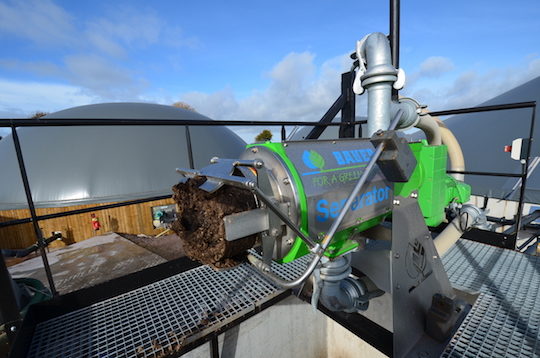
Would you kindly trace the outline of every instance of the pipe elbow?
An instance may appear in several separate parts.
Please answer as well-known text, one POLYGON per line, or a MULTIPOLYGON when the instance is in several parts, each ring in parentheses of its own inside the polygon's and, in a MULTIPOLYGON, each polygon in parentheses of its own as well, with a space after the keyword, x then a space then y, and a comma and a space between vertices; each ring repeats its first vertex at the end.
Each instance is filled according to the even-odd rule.
POLYGON ((375 32, 368 35, 361 41, 360 52, 361 58, 364 58, 367 64, 366 72, 361 77, 363 87, 367 88, 372 84, 383 82, 395 82, 397 79, 398 70, 392 66, 391 50, 389 42, 386 36, 379 32, 375 32))
POLYGON ((442 140, 441 131, 439 126, 437 122, 428 114, 424 114, 419 117, 419 121, 415 126, 420 129, 425 133, 427 141, 428 141, 429 145, 442 145, 442 140))
POLYGON ((328 262, 324 264, 320 271, 320 277, 323 282, 319 298, 321 304, 332 311, 356 312, 366 310, 369 304, 368 291, 367 287, 362 281, 354 279, 348 276, 351 272, 351 256, 349 254, 328 262))
POLYGON ((471 204, 464 204, 460 210, 458 216, 451 221, 448 225, 434 240, 434 245, 439 255, 442 256, 456 243, 464 232, 470 228, 479 224, 485 223, 485 213, 479 208, 471 204))
POLYGON ((368 92, 368 136, 370 136, 378 130, 387 130, 390 123, 390 119, 391 93, 393 84, 398 80, 398 71, 392 64, 390 45, 386 36, 379 32, 375 32, 368 35, 361 40, 357 42, 356 54, 360 64, 360 68, 356 75, 353 85, 354 92, 358 94, 362 94, 366 88, 368 92))
POLYGON ((341 311, 349 313, 368 310, 369 302, 367 289, 362 281, 351 278, 347 278, 336 282, 325 282, 320 295, 320 303, 332 311, 341 311))
MULTIPOLYGON (((441 120, 436 117, 433 117, 440 129, 442 139, 442 143, 448 147, 448 153, 450 161, 450 166, 451 170, 458 171, 465 171, 465 161, 463 153, 460 145, 457 139, 452 132, 441 120)), ((464 181, 464 175, 462 174, 451 174, 457 180, 464 181)))

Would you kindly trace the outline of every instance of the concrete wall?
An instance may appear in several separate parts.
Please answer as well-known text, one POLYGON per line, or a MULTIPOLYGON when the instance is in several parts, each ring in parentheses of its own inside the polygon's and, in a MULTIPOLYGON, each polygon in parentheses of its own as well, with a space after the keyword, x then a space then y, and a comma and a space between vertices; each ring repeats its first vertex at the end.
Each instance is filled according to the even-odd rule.
MULTIPOLYGON (((335 322, 319 312, 314 312, 310 305, 294 297, 289 297, 219 336, 220 356, 224 358, 239 358, 250 357, 270 358, 278 357, 313 358, 386 357, 384 355, 335 322)), ((188 353, 184 357, 195 358, 206 358, 210 357, 209 343, 204 345, 188 353)))

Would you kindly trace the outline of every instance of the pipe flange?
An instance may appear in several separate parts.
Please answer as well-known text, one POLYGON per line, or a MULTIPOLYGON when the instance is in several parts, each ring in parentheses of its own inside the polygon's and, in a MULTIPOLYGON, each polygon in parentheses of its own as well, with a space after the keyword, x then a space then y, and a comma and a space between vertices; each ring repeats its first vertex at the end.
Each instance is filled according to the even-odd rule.
POLYGON ((397 76, 394 74, 389 73, 385 73, 383 74, 376 74, 369 76, 370 75, 365 75, 361 77, 362 85, 365 88, 369 88, 369 86, 380 83, 389 82, 393 83, 397 80, 397 76))
POLYGON ((349 277, 342 282, 344 283, 343 288, 347 293, 353 303, 354 310, 352 312, 360 311, 364 311, 368 309, 369 305, 369 299, 368 290, 364 283, 360 280, 349 277))
POLYGON ((379 65, 365 72, 360 78, 363 80, 374 77, 379 76, 393 76, 397 80, 398 71, 394 68, 392 66, 384 65, 379 65))
POLYGON ((405 130, 416 126, 420 120, 420 115, 417 110, 421 108, 421 105, 415 100, 411 98, 406 97, 402 97, 396 102, 392 102, 393 112, 396 113, 400 109, 404 112, 397 128, 401 130, 405 130))

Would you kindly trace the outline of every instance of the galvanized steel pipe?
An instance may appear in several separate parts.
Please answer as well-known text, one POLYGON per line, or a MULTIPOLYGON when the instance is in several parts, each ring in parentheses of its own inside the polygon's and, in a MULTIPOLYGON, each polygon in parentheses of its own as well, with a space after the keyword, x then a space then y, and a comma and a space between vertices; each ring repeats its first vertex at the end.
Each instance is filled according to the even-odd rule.
POLYGON ((358 52, 362 55, 366 62, 366 71, 361 77, 362 87, 366 88, 368 93, 368 136, 372 136, 377 130, 386 130, 390 124, 391 115, 392 85, 397 79, 398 72, 392 64, 392 57, 389 42, 386 36, 381 33, 377 32, 369 35, 363 40, 358 52))

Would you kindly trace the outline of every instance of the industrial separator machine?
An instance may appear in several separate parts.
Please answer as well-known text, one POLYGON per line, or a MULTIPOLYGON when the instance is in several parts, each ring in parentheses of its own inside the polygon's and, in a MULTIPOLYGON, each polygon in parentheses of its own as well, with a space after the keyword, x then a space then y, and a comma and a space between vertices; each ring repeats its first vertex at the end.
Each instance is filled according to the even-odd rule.
POLYGON ((405 71, 394 67, 388 38, 383 33, 371 33, 358 42, 352 58, 356 73, 352 87, 356 94, 368 93, 367 137, 357 139, 311 140, 256 143, 249 145, 239 159, 213 158, 209 165, 199 170, 178 168, 183 183, 193 178, 205 177, 198 189, 216 194, 224 186, 232 186, 251 191, 256 199, 257 208, 223 217, 226 240, 233 241, 257 234, 262 251, 260 255, 248 254, 249 260, 263 275, 282 288, 304 288, 311 285, 311 302, 315 306, 319 303, 331 311, 360 312, 367 311, 371 300, 386 293, 391 294, 394 357, 415 356, 423 352, 440 353, 474 302, 475 295, 452 288, 440 258, 470 227, 485 225, 485 215, 481 209, 466 203, 469 199, 471 191, 468 185, 446 173, 450 150, 451 168, 463 170, 463 156, 454 138, 441 136, 440 123, 425 111, 425 107, 408 98, 398 98, 391 92, 404 86, 405 71), (304 271, 292 280, 286 280, 273 272, 271 262, 287 263, 307 255, 308 263, 304 271), (399 131, 418 127, 426 133, 426 140, 410 143, 399 131), (434 238, 427 226, 437 226, 446 220, 451 223, 434 238))

